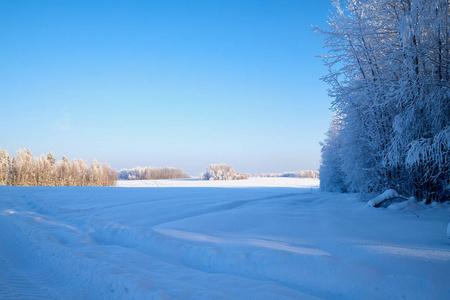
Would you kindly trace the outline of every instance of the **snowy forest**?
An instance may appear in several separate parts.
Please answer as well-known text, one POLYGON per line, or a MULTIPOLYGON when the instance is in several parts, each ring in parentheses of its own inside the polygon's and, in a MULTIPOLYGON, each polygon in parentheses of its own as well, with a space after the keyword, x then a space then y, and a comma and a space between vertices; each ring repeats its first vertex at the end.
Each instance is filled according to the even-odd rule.
POLYGON ((320 173, 321 188, 328 191, 359 192, 364 195, 392 188, 403 194, 414 196, 421 200, 442 202, 450 199, 450 69, 450 6, 448 0, 352 0, 348 1, 333 1, 334 11, 330 17, 328 30, 316 29, 317 33, 323 36, 328 54, 321 56, 330 72, 322 79, 329 84, 329 94, 333 97, 332 108, 334 115, 326 139, 322 145, 322 158, 320 173))
POLYGON ((56 161, 54 156, 51 152, 46 155, 42 155, 36 158, 32 156, 30 149, 22 149, 17 152, 17 156, 11 158, 7 151, 0 149, 0 185, 33 186, 114 186, 117 179, 117 172, 111 169, 108 164, 102 164, 94 160, 89 168, 87 161, 80 159, 75 159, 70 161, 64 156, 60 161, 56 161))

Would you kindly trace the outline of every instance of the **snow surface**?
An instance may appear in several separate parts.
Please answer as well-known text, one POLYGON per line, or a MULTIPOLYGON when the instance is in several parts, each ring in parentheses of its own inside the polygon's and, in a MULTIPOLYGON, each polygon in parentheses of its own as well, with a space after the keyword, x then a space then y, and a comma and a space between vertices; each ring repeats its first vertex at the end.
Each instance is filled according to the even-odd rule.
POLYGON ((0 187, 0 299, 373 299, 450 299, 450 243, 445 233, 450 217, 450 206, 428 207, 413 214, 408 211, 369 208, 354 195, 324 193, 317 190, 318 180, 291 178, 253 178, 249 180, 228 182, 187 180, 135 181, 120 182, 120 186, 162 186, 166 188, 78 187, 0 187))
POLYGON ((282 187, 311 188, 318 188, 319 184, 319 179, 315 178, 288 178, 282 177, 278 178, 268 177, 250 177, 249 179, 239 180, 200 180, 197 178, 164 180, 121 180, 117 181, 117 186, 120 187, 216 187, 282 187))

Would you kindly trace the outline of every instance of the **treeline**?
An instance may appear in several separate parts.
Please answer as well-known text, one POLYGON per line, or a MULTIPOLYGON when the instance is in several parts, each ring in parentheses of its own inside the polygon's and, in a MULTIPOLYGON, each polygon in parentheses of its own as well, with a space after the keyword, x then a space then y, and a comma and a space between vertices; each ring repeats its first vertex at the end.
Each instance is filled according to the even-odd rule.
POLYGON ((185 173, 179 168, 165 167, 160 168, 147 166, 149 167, 137 167, 130 169, 121 169, 118 174, 118 178, 121 180, 146 180, 167 179, 188 178, 192 177, 190 175, 185 173))
POLYGON ((290 172, 276 173, 265 173, 250 175, 248 176, 255 177, 282 177, 303 178, 319 178, 319 171, 315 170, 303 170, 299 171, 290 172))
POLYGON ((450 199, 450 5, 448 0, 348 0, 333 2, 336 11, 329 20, 330 30, 317 30, 325 36, 325 45, 330 51, 323 58, 330 71, 323 79, 330 85, 329 93, 334 99, 332 105, 334 117, 322 149, 322 164, 320 168, 321 188, 331 191, 373 193, 393 188, 402 194, 430 201, 446 201, 450 199))
POLYGON ((89 167, 86 161, 79 159, 75 159, 70 161, 64 156, 60 161, 56 161, 55 157, 51 152, 46 155, 42 155, 38 157, 33 157, 29 149, 22 149, 18 151, 16 156, 11 158, 7 151, 0 149, 0 185, 31 186, 114 186, 117 179, 117 172, 111 169, 108 164, 100 164, 95 159, 89 167))

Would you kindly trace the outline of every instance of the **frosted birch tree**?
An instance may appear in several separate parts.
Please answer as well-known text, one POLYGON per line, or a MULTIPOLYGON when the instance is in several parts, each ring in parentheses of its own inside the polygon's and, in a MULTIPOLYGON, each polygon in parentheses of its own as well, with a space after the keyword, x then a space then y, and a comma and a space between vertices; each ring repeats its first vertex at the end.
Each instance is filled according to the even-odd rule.
MULTIPOLYGON (((449 194, 450 109, 449 104, 449 48, 450 8, 448 0, 351 0, 347 1, 334 1, 335 13, 330 17, 330 30, 316 30, 325 36, 325 45, 330 52, 322 57, 330 72, 323 78, 330 86, 330 94, 334 99, 332 107, 342 121, 338 134, 341 146, 339 163, 350 189, 365 193, 378 192, 387 188, 395 188, 402 192, 431 200, 444 201, 449 194)), ((320 176, 327 190, 326 172, 320 176)))

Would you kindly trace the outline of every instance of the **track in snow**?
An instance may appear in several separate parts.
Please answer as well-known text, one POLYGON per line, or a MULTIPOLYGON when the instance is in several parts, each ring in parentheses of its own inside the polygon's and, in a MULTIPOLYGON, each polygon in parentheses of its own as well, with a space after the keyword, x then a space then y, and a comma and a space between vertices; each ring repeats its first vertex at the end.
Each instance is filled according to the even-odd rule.
POLYGON ((367 208, 351 196, 321 193, 310 188, 260 187, 241 188, 141 188, 134 189, 112 188, 28 188, 0 187, 0 239, 0 299, 274 299, 300 299, 395 298, 418 299, 425 297, 444 299, 450 294, 448 286, 450 262, 450 253, 445 234, 439 235, 439 228, 446 225, 450 216, 448 209, 422 211, 419 218, 406 212, 367 208))

